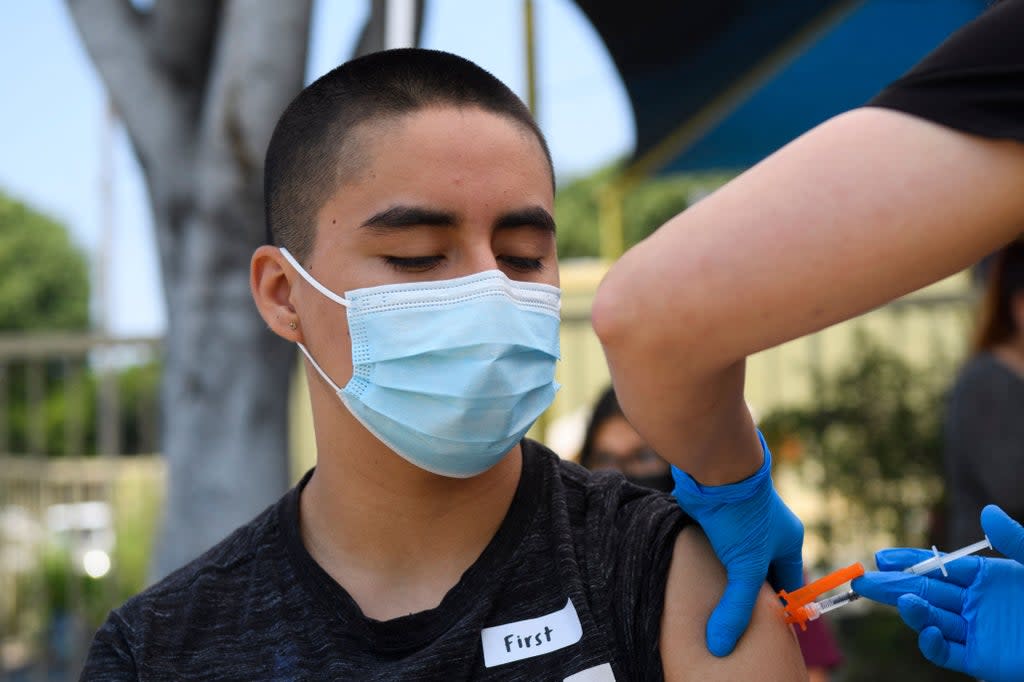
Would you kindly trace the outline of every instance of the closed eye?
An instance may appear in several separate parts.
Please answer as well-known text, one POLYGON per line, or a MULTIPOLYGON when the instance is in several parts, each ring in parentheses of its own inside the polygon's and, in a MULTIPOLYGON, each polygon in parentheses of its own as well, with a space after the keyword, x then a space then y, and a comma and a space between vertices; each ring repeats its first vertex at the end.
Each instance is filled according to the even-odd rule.
POLYGON ((407 257, 384 256, 383 259, 389 266, 398 271, 403 272, 419 273, 426 272, 435 268, 444 260, 444 256, 438 255, 433 256, 407 257))
POLYGON ((538 258, 530 258, 510 256, 499 256, 498 259, 500 262, 514 270, 522 272, 534 272, 543 270, 544 266, 542 259, 538 258))

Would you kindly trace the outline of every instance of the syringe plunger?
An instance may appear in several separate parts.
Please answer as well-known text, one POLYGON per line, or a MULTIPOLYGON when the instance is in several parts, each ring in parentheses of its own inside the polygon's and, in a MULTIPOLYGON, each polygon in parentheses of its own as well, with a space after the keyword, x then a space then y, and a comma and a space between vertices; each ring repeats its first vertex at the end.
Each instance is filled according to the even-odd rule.
POLYGON ((921 575, 925 574, 937 568, 941 570, 944 576, 948 576, 948 572, 945 567, 945 564, 955 560, 982 550, 993 548, 986 534, 985 539, 964 547, 955 551, 944 555, 940 554, 936 547, 933 544, 932 549, 934 556, 918 563, 903 570, 906 572, 921 575))

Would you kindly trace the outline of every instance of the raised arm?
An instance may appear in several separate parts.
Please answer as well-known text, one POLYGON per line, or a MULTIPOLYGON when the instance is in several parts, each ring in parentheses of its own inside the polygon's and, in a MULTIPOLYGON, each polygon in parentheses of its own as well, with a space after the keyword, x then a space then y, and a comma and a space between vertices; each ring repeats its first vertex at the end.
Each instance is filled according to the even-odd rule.
POLYGON ((842 321, 962 269, 1021 231, 1024 220, 1024 145, 976 137, 893 111, 865 107, 830 120, 790 144, 668 223, 625 255, 609 272, 598 292, 593 311, 594 326, 604 346, 620 402, 629 419, 661 455, 705 485, 727 483, 751 475, 761 463, 761 452, 742 398, 745 356, 842 321))
POLYGON ((604 347, 623 412, 657 452, 685 473, 677 476, 676 495, 682 507, 701 524, 728 573, 728 586, 706 627, 707 647, 717 655, 729 655, 747 625, 759 587, 772 566, 776 588, 794 589, 799 583, 802 528, 775 492, 743 395, 745 356, 844 320, 963 268, 1020 232, 1024 215, 1024 145, 982 139, 894 111, 868 108, 847 113, 814 129, 675 218, 629 252, 609 271, 594 300, 593 323, 604 347))

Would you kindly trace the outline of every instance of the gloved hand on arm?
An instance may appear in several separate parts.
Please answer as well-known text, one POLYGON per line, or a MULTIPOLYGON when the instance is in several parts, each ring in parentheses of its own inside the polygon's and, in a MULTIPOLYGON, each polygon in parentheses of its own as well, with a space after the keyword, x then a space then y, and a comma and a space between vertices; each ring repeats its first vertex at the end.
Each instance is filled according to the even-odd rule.
POLYGON ((700 525, 728 574, 726 590, 707 623, 706 638, 709 651, 718 657, 730 654, 748 625, 757 596, 771 568, 771 582, 776 589, 797 590, 802 584, 802 559, 803 525, 780 498, 774 488, 770 473, 771 455, 763 436, 759 433, 765 460, 755 475, 736 483, 718 486, 702 486, 689 475, 673 466, 674 493, 682 509, 700 525))
POLYGON ((1009 558, 1004 559, 967 556, 946 564, 947 577, 938 570, 921 576, 901 572, 906 568, 934 555, 929 551, 917 549, 886 549, 875 554, 879 572, 870 572, 852 582, 857 593, 883 603, 897 606, 902 619, 919 634, 919 646, 924 656, 934 664, 992 682, 1024 682, 1024 528, 992 504, 982 510, 981 523, 994 548, 1009 558))

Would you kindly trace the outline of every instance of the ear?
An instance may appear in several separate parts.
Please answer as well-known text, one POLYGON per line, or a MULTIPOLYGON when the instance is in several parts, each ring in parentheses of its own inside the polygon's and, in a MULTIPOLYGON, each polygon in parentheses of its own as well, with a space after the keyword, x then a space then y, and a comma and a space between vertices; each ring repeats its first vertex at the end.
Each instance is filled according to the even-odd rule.
POLYGON ((291 278, 295 276, 277 247, 264 245, 259 247, 252 256, 250 268, 250 285, 252 294, 258 310, 270 329, 279 336, 291 342, 304 342, 298 315, 291 302, 292 288, 291 278))

